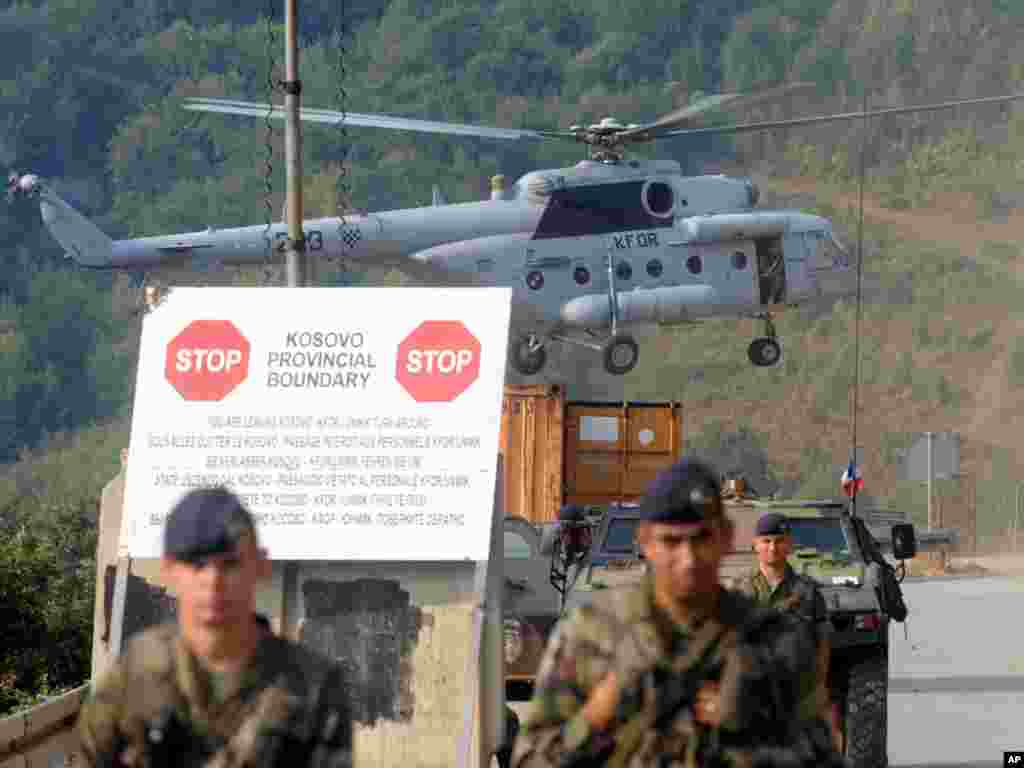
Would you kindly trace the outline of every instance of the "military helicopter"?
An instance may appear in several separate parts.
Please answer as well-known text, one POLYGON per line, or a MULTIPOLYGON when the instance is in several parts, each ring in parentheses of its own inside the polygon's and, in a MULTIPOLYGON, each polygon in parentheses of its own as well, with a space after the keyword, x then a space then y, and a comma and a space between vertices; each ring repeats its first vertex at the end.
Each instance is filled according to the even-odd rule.
MULTIPOLYGON (((620 376, 632 370, 639 360, 639 343, 624 328, 648 325, 682 325, 716 317, 748 317, 764 320, 764 335, 751 341, 747 356, 756 367, 776 365, 783 354, 772 320, 774 314, 805 302, 849 294, 850 254, 836 238, 829 219, 792 210, 754 210, 760 193, 750 179, 720 175, 685 176, 678 161, 626 159, 626 146, 671 137, 758 131, 1015 100, 1022 94, 724 126, 692 127, 710 109, 744 107, 808 85, 793 82, 752 93, 712 95, 645 124, 622 124, 610 117, 588 126, 572 125, 567 131, 514 129, 305 108, 299 111, 303 121, 512 140, 568 140, 591 146, 591 157, 572 167, 531 171, 507 187, 503 175, 493 177, 490 200, 445 205, 436 192, 432 206, 309 220, 302 223, 307 252, 314 258, 343 259, 356 265, 390 266, 429 284, 513 287, 513 337, 509 361, 520 374, 532 377, 544 368, 549 342, 577 345, 600 352, 606 372, 620 376)), ((70 258, 87 268, 148 270, 186 266, 203 269, 263 263, 270 247, 282 253, 288 244, 285 224, 253 226, 114 241, 34 176, 12 178, 8 186, 19 193, 37 196, 45 225, 70 258)), ((199 98, 186 101, 186 109, 254 117, 286 115, 281 107, 235 100, 199 98)))

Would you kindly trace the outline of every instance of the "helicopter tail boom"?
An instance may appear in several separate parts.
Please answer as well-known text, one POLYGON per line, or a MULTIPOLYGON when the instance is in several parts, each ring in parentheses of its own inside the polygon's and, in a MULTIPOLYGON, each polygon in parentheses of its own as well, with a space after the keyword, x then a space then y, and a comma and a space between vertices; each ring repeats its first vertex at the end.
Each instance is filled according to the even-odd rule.
MULTIPOLYGON (((532 232, 542 210, 533 206, 476 202, 337 217, 307 220, 302 223, 306 253, 313 259, 341 259, 370 266, 384 266, 433 275, 432 265, 414 257, 417 252, 451 241, 475 226, 475 236, 532 232)), ((212 272, 227 266, 259 265, 282 260, 289 245, 287 226, 281 222, 228 229, 208 229, 203 231, 114 241, 95 224, 42 184, 34 181, 26 192, 38 197, 43 222, 70 259, 84 267, 95 269, 151 269, 187 267, 212 272)))

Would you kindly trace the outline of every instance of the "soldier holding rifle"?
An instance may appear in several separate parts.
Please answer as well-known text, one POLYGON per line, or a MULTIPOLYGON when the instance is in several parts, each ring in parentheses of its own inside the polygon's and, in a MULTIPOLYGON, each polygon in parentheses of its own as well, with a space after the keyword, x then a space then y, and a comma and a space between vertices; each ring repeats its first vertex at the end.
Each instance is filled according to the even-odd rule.
POLYGON ((513 748, 513 768, 567 768, 578 766, 844 766, 844 762, 831 743, 828 724, 821 719, 816 697, 815 638, 805 623, 719 585, 720 560, 732 548, 733 524, 724 511, 717 475, 707 464, 685 459, 659 475, 640 504, 644 518, 636 534, 649 568, 643 579, 634 585, 596 592, 593 600, 567 616, 554 631, 538 672, 536 693, 513 748))

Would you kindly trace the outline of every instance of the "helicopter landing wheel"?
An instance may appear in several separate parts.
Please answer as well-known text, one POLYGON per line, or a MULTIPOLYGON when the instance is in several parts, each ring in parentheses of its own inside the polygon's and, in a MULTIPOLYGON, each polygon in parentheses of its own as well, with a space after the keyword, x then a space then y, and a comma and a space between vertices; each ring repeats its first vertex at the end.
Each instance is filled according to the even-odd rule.
POLYGON ((623 375, 631 371, 637 365, 639 354, 639 348, 637 343, 630 335, 620 334, 611 338, 605 345, 603 351, 605 370, 614 375, 623 375))
POLYGON ((782 354, 781 346, 776 338, 766 337, 762 337, 753 340, 748 349, 748 357, 755 366, 763 367, 772 366, 778 363, 781 358, 782 354))
POLYGON ((535 375, 542 370, 546 362, 546 351, 544 346, 537 336, 532 334, 521 337, 512 348, 512 365, 521 375, 535 375))

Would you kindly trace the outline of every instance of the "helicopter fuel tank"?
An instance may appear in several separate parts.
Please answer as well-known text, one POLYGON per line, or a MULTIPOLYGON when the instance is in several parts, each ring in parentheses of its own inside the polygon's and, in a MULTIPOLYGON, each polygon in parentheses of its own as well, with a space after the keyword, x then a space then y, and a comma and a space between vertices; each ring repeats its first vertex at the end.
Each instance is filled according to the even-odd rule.
MULTIPOLYGON (((701 318, 713 316, 732 303, 728 297, 721 296, 712 286, 704 284, 657 287, 652 289, 635 289, 617 293, 618 322, 625 325, 638 324, 675 325, 695 321, 701 318)), ((571 300, 562 306, 561 319, 565 325, 572 328, 605 328, 611 325, 610 301, 607 294, 589 294, 571 300)))

